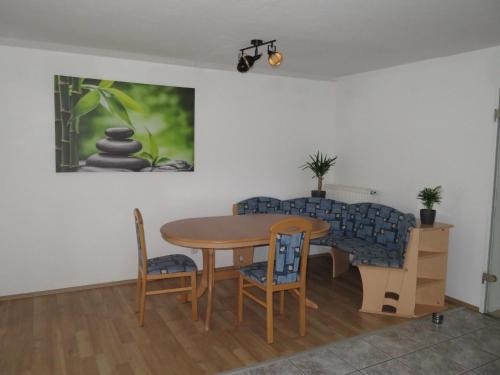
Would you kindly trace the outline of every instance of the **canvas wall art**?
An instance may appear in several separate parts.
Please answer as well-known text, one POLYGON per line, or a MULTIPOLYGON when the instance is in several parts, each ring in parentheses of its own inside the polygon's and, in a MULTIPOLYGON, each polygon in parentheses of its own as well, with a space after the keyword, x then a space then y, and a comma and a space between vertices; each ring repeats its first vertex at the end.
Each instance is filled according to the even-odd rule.
POLYGON ((166 86, 56 75, 54 79, 55 121, 55 159, 57 172, 153 172, 194 171, 194 136, 195 92, 194 88, 166 86))

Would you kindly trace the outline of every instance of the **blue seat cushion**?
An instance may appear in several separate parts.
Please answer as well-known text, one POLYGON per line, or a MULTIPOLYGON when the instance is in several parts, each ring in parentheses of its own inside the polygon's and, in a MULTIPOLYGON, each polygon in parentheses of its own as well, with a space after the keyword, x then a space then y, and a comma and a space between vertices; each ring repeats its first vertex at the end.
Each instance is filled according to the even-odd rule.
MULTIPOLYGON (((265 284, 267 281, 267 262, 257 262, 239 269, 239 272, 248 278, 256 281, 261 284, 265 284)), ((273 284, 277 284, 278 279, 278 275, 275 273, 273 273, 273 284)), ((296 276, 296 282, 299 279, 299 275, 296 276)))
MULTIPOLYGON (((248 278, 256 281, 261 284, 265 284, 267 280, 267 262, 257 262, 239 269, 239 272, 248 278)), ((278 281, 278 275, 275 273, 273 273, 273 284, 276 285, 278 281)), ((294 282, 299 280, 299 274, 294 281, 294 282)))
POLYGON ((368 265, 395 268, 402 268, 404 261, 398 250, 392 250, 379 244, 370 242, 362 239, 343 237, 340 238, 330 235, 324 237, 311 241, 312 244, 331 246, 354 255, 352 264, 356 266, 359 265, 368 265))
MULTIPOLYGON (((239 271, 244 276, 250 279, 257 281, 258 283, 265 284, 267 280, 267 262, 259 262, 240 268, 239 271)), ((276 282, 276 276, 274 273, 273 278, 273 284, 277 283, 276 282)))
POLYGON ((339 249, 348 253, 353 254, 359 252, 363 249, 372 248, 376 249, 377 248, 384 248, 380 245, 375 244, 358 238, 350 238, 344 237, 336 240, 334 246, 339 249))
POLYGON ((356 266, 363 265, 396 268, 403 268, 404 261, 398 252, 389 252, 383 247, 379 245, 370 244, 363 247, 356 249, 353 259, 352 264, 356 266))
POLYGON ((197 267, 194 261, 189 257, 185 255, 181 254, 174 254, 148 259, 147 264, 148 275, 152 275, 167 274, 183 272, 190 272, 197 271, 197 267))
POLYGON ((351 238, 343 236, 339 237, 332 234, 313 240, 311 240, 311 244, 318 245, 322 245, 335 247, 340 250, 350 253, 355 253, 357 249, 363 248, 369 244, 368 242, 361 239, 355 238, 351 238))

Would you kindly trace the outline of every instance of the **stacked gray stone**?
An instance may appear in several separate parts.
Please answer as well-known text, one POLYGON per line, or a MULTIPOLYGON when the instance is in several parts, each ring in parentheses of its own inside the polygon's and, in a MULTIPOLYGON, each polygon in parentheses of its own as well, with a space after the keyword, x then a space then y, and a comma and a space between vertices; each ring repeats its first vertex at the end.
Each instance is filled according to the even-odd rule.
POLYGON ((149 161, 131 155, 142 150, 142 144, 135 140, 129 139, 135 133, 132 129, 124 127, 107 128, 105 132, 107 137, 96 141, 96 147, 100 152, 92 155, 88 158, 85 165, 87 170, 93 169, 94 170, 106 169, 135 171, 139 171, 150 166, 149 161))

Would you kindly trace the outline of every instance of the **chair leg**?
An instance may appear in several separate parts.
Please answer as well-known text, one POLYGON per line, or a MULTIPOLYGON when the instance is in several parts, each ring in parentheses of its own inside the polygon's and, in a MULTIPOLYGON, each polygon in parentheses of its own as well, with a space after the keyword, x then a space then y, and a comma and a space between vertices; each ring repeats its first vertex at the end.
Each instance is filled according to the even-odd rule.
POLYGON ((142 327, 144 324, 145 303, 146 295, 146 288, 147 282, 145 278, 142 278, 141 285, 140 305, 139 314, 139 325, 142 327))
POLYGON ((299 332, 300 336, 305 336, 306 332, 306 301, 305 288, 300 288, 299 291, 300 295, 299 296, 299 332))
POLYGON ((268 288, 266 291, 266 318, 267 336, 267 340, 268 344, 274 343, 273 342, 273 293, 272 289, 268 288))
POLYGON ((285 292, 286 291, 282 290, 279 295, 279 314, 282 315, 284 314, 285 298, 285 292))
POLYGON ((241 322, 243 319, 243 280, 244 282, 242 275, 239 275, 238 286, 238 295, 237 308, 237 312, 238 322, 241 322))
POLYGON ((193 272, 191 276, 191 289, 192 287, 191 294, 192 314, 192 319, 195 321, 199 320, 198 319, 198 314, 197 293, 197 281, 196 276, 197 278, 196 272, 193 272))
POLYGON ((141 288, 141 274, 139 270, 138 273, 136 285, 136 312, 139 312, 140 308, 140 304, 141 288))
MULTIPOLYGON (((179 297, 179 301, 182 303, 186 303, 188 300, 188 295, 186 294, 181 294, 179 297)), ((186 287, 187 284, 186 281, 188 277, 180 277, 180 287, 182 288, 186 287)))

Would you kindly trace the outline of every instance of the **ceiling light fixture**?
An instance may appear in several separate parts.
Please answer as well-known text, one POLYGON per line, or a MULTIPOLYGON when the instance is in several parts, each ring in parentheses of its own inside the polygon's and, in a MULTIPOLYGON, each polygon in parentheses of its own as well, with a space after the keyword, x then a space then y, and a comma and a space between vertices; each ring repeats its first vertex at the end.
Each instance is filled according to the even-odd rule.
POLYGON ((275 47, 274 42, 270 42, 272 43, 268 46, 268 61, 270 65, 274 67, 278 66, 282 63, 283 57, 281 53, 276 50, 276 45, 275 47))
POLYGON ((271 66, 279 66, 283 59, 282 53, 278 52, 275 45, 276 40, 273 40, 265 42, 259 39, 252 39, 251 42, 251 46, 241 49, 240 48, 240 52, 237 67, 238 72, 243 73, 248 72, 254 64, 263 54, 259 54, 258 47, 268 45, 268 61, 271 66), (245 54, 245 50, 254 49, 254 56, 245 54))

